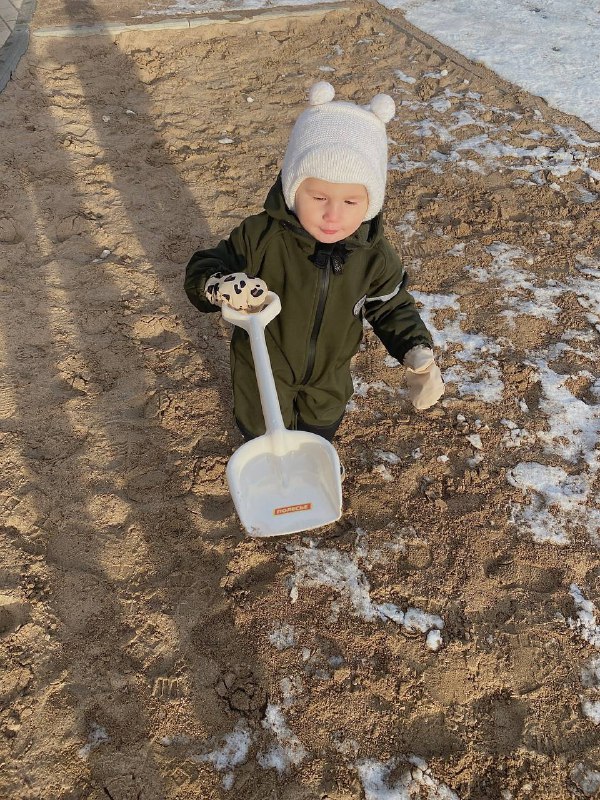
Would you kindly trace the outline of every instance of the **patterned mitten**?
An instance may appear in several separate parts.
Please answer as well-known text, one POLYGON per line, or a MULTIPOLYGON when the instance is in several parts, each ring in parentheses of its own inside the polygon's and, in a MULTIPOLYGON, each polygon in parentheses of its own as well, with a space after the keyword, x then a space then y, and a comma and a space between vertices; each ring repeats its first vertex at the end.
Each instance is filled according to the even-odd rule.
POLYGON ((256 310, 263 305, 268 289, 266 284, 262 279, 250 277, 242 272, 227 275, 215 274, 208 279, 205 286, 205 295, 209 301, 215 305, 226 303, 234 309, 247 311, 256 310))

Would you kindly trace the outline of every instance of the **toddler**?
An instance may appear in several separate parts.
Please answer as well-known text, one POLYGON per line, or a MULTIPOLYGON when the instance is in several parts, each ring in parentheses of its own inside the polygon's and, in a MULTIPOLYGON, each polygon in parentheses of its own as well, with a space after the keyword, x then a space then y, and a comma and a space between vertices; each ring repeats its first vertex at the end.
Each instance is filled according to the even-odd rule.
MULTIPOLYGON (((382 212, 387 174, 387 124, 395 114, 394 99, 382 93, 374 97, 367 107, 336 100, 332 85, 322 81, 310 88, 308 108, 301 113, 293 128, 278 179, 267 196, 262 213, 248 217, 214 248, 196 251, 186 268, 185 289, 190 301, 202 312, 218 311, 222 303, 251 312, 261 307, 267 290, 280 296, 282 311, 267 327, 265 333, 285 427, 313 432, 331 441, 341 422, 353 388, 349 365, 361 342, 365 318, 390 354, 405 366, 410 400, 417 409, 428 409, 444 394, 444 385, 433 355, 431 336, 406 288, 407 278, 399 258, 383 234, 382 212)), ((236 326, 231 340, 231 366, 235 419, 246 440, 266 432, 247 332, 236 326)))

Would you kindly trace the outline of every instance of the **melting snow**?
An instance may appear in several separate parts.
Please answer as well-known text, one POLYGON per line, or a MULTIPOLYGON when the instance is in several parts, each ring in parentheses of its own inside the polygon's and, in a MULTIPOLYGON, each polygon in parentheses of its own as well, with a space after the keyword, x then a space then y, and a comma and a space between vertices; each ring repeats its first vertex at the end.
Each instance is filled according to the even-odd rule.
POLYGON ((600 789, 600 772, 593 769, 580 762, 571 769, 570 777, 574 784, 580 788, 586 796, 594 796, 600 789))
POLYGON ((582 700, 582 710, 585 716, 589 718, 596 725, 600 725, 600 700, 582 700))
POLYGON ((600 689, 600 657, 596 657, 591 659, 588 663, 583 666, 581 673, 581 683, 584 688, 591 688, 600 689))
POLYGON ((426 639, 426 644, 427 648, 435 652, 441 647, 443 642, 442 637, 440 631, 436 629, 433 629, 428 632, 426 639))
POLYGON ((373 471, 378 473, 384 481, 389 482, 393 481, 393 476, 384 464, 379 464, 374 467, 373 471))
POLYGON ((460 396, 473 396, 487 403, 495 403, 501 401, 504 387, 498 362, 494 357, 501 352, 500 345, 492 339, 479 334, 465 333, 460 326, 466 315, 460 312, 459 295, 452 294, 448 295, 428 294, 412 290, 412 294, 421 306, 420 314, 432 334, 435 346, 443 350, 448 350, 457 346, 461 349, 454 354, 460 363, 443 371, 445 382, 456 383, 460 396), (446 321, 443 329, 439 329, 435 323, 435 311, 448 309, 454 312, 454 318, 446 321))
POLYGON ((518 427, 516 423, 510 420, 504 419, 500 419, 501 424, 508 428, 508 432, 504 436, 502 441, 505 447, 510 448, 516 448, 521 446, 524 444, 529 444, 536 441, 536 437, 530 433, 527 429, 518 427))
POLYGON ((459 800, 458 796, 447 786, 435 779, 424 760, 415 756, 410 756, 406 761, 406 770, 392 786, 390 779, 392 771, 402 762, 396 759, 383 763, 373 760, 366 759, 358 762, 357 767, 365 796, 365 800, 412 800, 417 797, 425 797, 429 800, 459 800))
POLYGON ((87 760, 92 750, 96 748, 100 745, 109 741, 109 737, 105 729, 96 723, 93 723, 88 738, 88 742, 78 750, 78 754, 81 759, 87 760))
POLYGON ((371 601, 368 581, 356 561, 349 556, 332 549, 320 549, 291 546, 291 559, 295 566, 296 570, 293 580, 293 586, 328 586, 338 591, 349 601, 353 611, 358 617, 368 621, 374 620, 379 616, 371 601))
POLYGON ((394 75, 399 79, 404 82, 408 84, 416 84, 416 78, 408 75, 399 69, 394 70, 394 75))
POLYGON ((287 649, 295 646, 297 642, 297 637, 293 627, 286 623, 282 623, 270 633, 268 638, 271 644, 279 650, 287 649))
POLYGON ((295 676, 291 678, 287 677, 282 678, 279 683, 280 688, 283 699, 283 706, 286 708, 290 707, 302 692, 302 683, 299 677, 295 676))
POLYGON ((288 550, 296 570, 291 582, 292 589, 297 597, 299 586, 327 586, 339 592, 341 596, 348 600, 355 615, 366 621, 381 620, 390 620, 412 632, 417 631, 426 633, 432 629, 442 630, 445 624, 439 616, 426 613, 420 609, 410 607, 404 612, 393 603, 374 604, 371 599, 369 582, 357 562, 359 555, 354 558, 332 549, 319 549, 289 545, 288 550))
POLYGON ((211 763, 217 771, 225 773, 223 779, 223 787, 228 790, 233 786, 234 778, 233 768, 245 762, 252 740, 252 734, 245 720, 240 720, 232 732, 224 736, 222 746, 206 754, 191 756, 190 760, 200 763, 211 763))
POLYGON ((397 464, 401 462, 401 458, 395 454, 389 451, 375 450, 375 457, 380 460, 384 461, 391 464, 397 464))
POLYGON ((596 615, 597 611, 593 603, 585 598, 580 589, 576 584, 571 584, 570 593, 573 598, 577 612, 577 619, 569 618, 567 621, 570 628, 579 632, 582 639, 588 642, 597 649, 600 649, 600 626, 598 625, 596 615))
POLYGON ((581 475, 570 475, 559 467, 545 466, 535 462, 522 462, 506 472, 507 481, 516 488, 531 492, 530 504, 526 506, 515 505, 513 521, 521 524, 532 533, 536 542, 549 542, 564 546, 569 540, 567 531, 576 524, 586 525, 589 512, 585 505, 589 487, 587 479, 581 475))
MULTIPOLYGON (((593 603, 585 598, 577 584, 571 584, 570 592, 577 610, 577 619, 568 618, 567 623, 571 629, 578 631, 582 639, 588 642, 596 649, 600 651, 600 627, 597 622, 596 609, 593 603)), ((600 725, 600 657, 592 657, 582 668, 580 678, 585 694, 580 697, 582 712, 587 717, 596 725, 600 725)))
POLYGON ((575 464, 582 460, 587 464, 592 472, 597 473, 600 468, 600 450, 595 449, 600 435, 600 406, 590 405, 573 394, 568 385, 573 377, 580 377, 591 383, 592 376, 587 371, 566 375, 560 375, 551 370, 541 359, 534 359, 533 363, 537 369, 544 396, 540 403, 540 409, 548 416, 550 431, 538 434, 540 439, 545 442, 545 452, 557 454, 567 462, 575 464))
POLYGON ((259 764, 266 769, 272 768, 281 774, 291 765, 298 766, 308 754, 300 741, 290 730, 285 723, 285 719, 279 706, 269 704, 266 709, 265 718, 262 723, 263 727, 272 732, 277 742, 265 753, 259 754, 257 758, 259 764))

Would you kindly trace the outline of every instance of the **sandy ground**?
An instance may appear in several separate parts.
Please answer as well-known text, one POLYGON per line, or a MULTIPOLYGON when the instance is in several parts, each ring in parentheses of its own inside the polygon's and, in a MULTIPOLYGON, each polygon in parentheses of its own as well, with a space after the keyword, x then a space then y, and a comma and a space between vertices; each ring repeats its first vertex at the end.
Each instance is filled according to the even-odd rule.
MULTIPOLYGON (((515 174, 507 170, 390 171, 387 217, 390 237, 405 255, 415 291, 461 295, 464 329, 513 342, 496 357, 506 387, 501 401, 492 405, 464 396, 449 382, 447 403, 423 414, 412 411, 402 392, 402 372, 384 364, 385 351, 369 333, 354 365, 357 377, 373 385, 344 421, 337 444, 347 471, 344 518, 318 535, 260 542, 243 537, 225 483, 224 465, 241 438, 232 430, 226 326, 190 306, 181 288, 185 263, 196 248, 216 241, 248 213, 257 211, 277 171, 289 128, 310 85, 330 65, 340 94, 365 102, 378 90, 423 103, 444 87, 457 93, 441 122, 464 107, 464 80, 516 145, 532 127, 550 136, 552 123, 568 125, 590 142, 593 132, 440 47, 378 7, 356 5, 318 18, 112 38, 36 39, 0 100, 1 122, 0 441, 2 445, 0 632, 1 797, 13 800, 145 800, 235 797, 241 800, 344 800, 406 797, 539 800, 592 796, 600 760, 599 729, 581 708, 581 668, 595 650, 565 622, 574 617, 573 582, 600 608, 598 551, 584 527, 574 526, 568 544, 537 543, 514 524, 511 510, 523 494, 506 481, 506 471, 518 461, 541 459, 542 445, 529 443, 527 456, 501 446, 504 417, 514 418, 516 400, 529 403, 528 429, 544 429, 527 353, 571 327, 594 332, 573 295, 564 294, 556 320, 520 315, 512 329, 498 313, 498 287, 471 278, 463 266, 491 262, 484 248, 501 239, 541 256, 526 269, 542 283, 574 274, 573 247, 597 259, 598 207, 579 203, 575 183, 597 186, 579 174, 565 176, 560 189, 513 183, 515 174), (361 567, 357 585, 375 602, 422 609, 443 619, 443 647, 435 653, 424 645, 424 634, 364 613, 352 594, 313 579, 299 565, 308 549, 361 567), (484 438, 486 460, 477 466, 468 434, 484 438), (365 769, 390 762, 386 779, 369 783, 365 769), (394 73, 446 72, 404 83, 394 73), (411 211, 416 237, 395 229, 411 211), (381 469, 377 450, 396 453, 398 461, 381 469), (222 745, 233 731, 240 763, 222 745), (551 250, 538 238, 540 228, 553 233, 551 250), (464 242, 465 255, 449 258, 447 250, 464 242), (406 760, 413 755, 428 763, 420 772, 406 760)), ((401 148, 418 161, 445 144, 405 125, 424 113, 409 103, 390 126, 391 157, 401 148)), ((451 349, 442 357, 444 369, 456 363, 451 349)))

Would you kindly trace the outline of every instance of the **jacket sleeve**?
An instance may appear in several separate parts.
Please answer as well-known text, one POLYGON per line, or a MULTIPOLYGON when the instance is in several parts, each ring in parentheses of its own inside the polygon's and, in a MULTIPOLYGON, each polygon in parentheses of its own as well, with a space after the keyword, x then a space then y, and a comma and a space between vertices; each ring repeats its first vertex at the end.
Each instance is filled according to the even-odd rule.
POLYGON ((190 302, 202 312, 215 312, 221 308, 209 302, 204 293, 205 286, 208 278, 217 273, 227 274, 247 271, 249 244, 247 226, 247 220, 235 228, 228 238, 221 241, 215 247, 196 251, 190 260, 186 268, 184 287, 190 302))
POLYGON ((417 309, 414 298, 406 289, 408 278, 396 253, 386 240, 383 246, 382 267, 371 286, 364 305, 364 315, 389 353, 401 363, 409 350, 419 344, 433 349, 433 340, 417 309))

